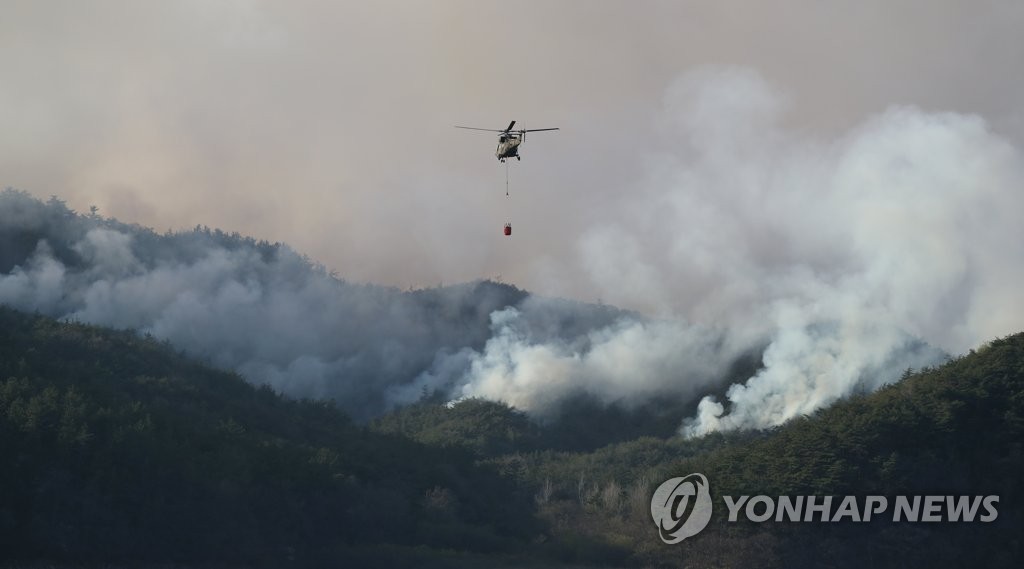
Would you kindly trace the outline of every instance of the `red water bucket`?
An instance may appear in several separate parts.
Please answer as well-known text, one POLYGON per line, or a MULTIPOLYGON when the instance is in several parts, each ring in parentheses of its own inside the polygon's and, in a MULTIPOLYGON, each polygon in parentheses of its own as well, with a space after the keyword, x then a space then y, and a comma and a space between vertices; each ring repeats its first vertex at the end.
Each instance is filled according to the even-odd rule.
POLYGON ((504 235, 506 236, 510 236, 512 232, 511 224, 507 223, 504 227, 504 235))

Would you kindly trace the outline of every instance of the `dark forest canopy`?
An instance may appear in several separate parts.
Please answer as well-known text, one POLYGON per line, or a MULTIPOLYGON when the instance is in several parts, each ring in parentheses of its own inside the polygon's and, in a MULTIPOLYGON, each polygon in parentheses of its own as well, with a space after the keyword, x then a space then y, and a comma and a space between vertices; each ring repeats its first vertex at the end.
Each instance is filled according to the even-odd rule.
MULTIPOLYGON (((1024 426, 1024 334, 1001 339, 941 366, 912 373, 876 393, 854 396, 822 411, 771 430, 691 439, 642 437, 593 450, 562 437, 557 425, 535 424, 505 405, 473 400, 454 405, 423 403, 381 418, 369 429, 355 425, 330 403, 291 400, 190 359, 166 344, 130 331, 114 331, 0 308, 0 488, 0 549, 7 560, 212 563, 277 566, 283 562, 396 566, 558 565, 677 566, 681 555, 700 566, 858 566, 869 543, 874 566, 1017 566, 1020 559, 1022 445, 1024 426), (661 545, 647 511, 652 488, 668 476, 705 472, 715 494, 999 494, 999 520, 986 525, 950 525, 726 526, 718 516, 701 536, 675 548, 661 545)), ((603 416, 609 428, 631 429, 629 416, 603 416)))
POLYGON ((199 365, 151 338, 23 314, 0 306, 0 420, 0 438, 4 467, 0 471, 0 549, 7 557, 99 561, 192 561, 273 564, 294 558, 307 562, 355 555, 345 548, 382 543, 506 551, 538 529, 528 500, 516 500, 516 485, 475 462, 467 451, 426 446, 401 437, 373 433, 354 425, 330 403, 286 400, 267 388, 255 388, 234 375, 199 365))

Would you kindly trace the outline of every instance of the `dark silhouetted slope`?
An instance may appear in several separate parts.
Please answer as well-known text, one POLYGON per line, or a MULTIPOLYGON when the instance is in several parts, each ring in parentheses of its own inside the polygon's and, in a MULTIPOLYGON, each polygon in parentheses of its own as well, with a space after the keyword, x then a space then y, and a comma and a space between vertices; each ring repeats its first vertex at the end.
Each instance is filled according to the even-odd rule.
POLYGON ((267 388, 254 388, 236 375, 201 366, 151 338, 35 316, 0 307, 0 522, 0 551, 5 558, 51 560, 218 562, 278 566, 285 562, 343 561, 371 544, 507 552, 535 530, 529 499, 518 499, 514 485, 473 461, 466 451, 430 447, 399 437, 372 433, 357 427, 330 403, 286 400, 267 388))

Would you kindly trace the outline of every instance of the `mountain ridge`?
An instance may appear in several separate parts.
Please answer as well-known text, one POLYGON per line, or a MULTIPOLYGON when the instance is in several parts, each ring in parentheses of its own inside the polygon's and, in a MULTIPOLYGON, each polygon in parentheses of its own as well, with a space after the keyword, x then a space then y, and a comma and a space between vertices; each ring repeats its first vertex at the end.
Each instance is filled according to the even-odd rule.
MULTIPOLYGON (((214 365, 240 373, 255 384, 267 384, 294 397, 331 398, 359 421, 418 399, 423 387, 416 383, 442 356, 481 351, 494 333, 491 314, 504 309, 514 308, 533 339, 586 344, 588 331, 639 315, 607 306, 534 296, 512 285, 484 280, 436 288, 402 291, 394 287, 349 282, 282 243, 274 243, 199 226, 188 231, 162 233, 95 215, 78 215, 55 197, 44 203, 23 192, 8 189, 0 193, 0 302, 22 309, 117 328, 133 328, 173 342, 175 346, 214 365)), ((429 391, 453 390, 453 378, 445 377, 429 385, 429 391)))

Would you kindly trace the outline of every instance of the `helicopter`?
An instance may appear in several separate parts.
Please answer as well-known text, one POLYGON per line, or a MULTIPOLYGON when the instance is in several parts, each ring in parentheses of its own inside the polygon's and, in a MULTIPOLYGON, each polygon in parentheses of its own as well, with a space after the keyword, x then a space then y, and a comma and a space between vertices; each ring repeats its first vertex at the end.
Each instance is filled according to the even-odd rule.
POLYGON ((527 132, 550 131, 559 130, 559 128, 550 128, 519 130, 513 131, 512 129, 517 121, 513 120, 504 130, 457 126, 454 128, 492 132, 499 132, 498 145, 495 154, 498 160, 503 163, 509 158, 515 157, 518 161, 522 159, 518 153, 518 148, 525 140, 525 135, 527 132))

